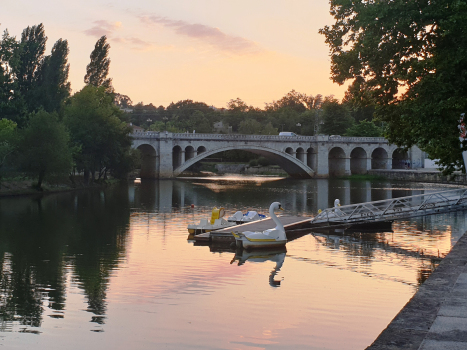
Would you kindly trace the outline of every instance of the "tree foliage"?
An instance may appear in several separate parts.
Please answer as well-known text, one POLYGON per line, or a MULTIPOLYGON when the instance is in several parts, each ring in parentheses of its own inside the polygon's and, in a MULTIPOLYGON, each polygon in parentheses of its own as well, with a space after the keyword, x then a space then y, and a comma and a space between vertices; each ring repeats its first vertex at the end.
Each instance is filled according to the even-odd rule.
POLYGON ((353 120, 350 115, 348 110, 345 105, 339 103, 339 101, 332 97, 327 97, 322 105, 323 113, 322 117, 323 123, 321 127, 320 132, 325 134, 332 135, 342 135, 346 132, 347 128, 351 127, 353 123, 353 120))
POLYGON ((54 45, 51 52, 51 55, 44 57, 41 66, 38 81, 39 85, 38 94, 43 107, 47 112, 59 111, 64 100, 70 96, 71 87, 68 81, 69 70, 70 66, 68 60, 69 49, 67 40, 59 39, 54 45))
POLYGON ((95 47, 90 56, 91 61, 87 66, 86 70, 86 74, 84 78, 84 82, 93 86, 98 87, 104 86, 108 92, 112 92, 113 90, 111 82, 112 82, 112 78, 108 78, 110 62, 109 53, 110 46, 107 42, 106 36, 104 35, 96 42, 95 47))
MULTIPOLYGON (((331 50, 331 69, 333 80, 341 85, 348 80, 353 80, 352 89, 361 94, 369 93, 376 106, 376 116, 387 123, 386 135, 390 141, 400 146, 410 146, 416 144, 433 158, 437 159, 447 173, 463 166, 457 128, 459 115, 467 110, 467 3, 463 1, 440 0, 432 1, 415 0, 411 1, 391 0, 354 2, 343 0, 331 0, 331 14, 335 19, 335 23, 320 30, 325 36, 331 50)), ((463 141, 462 150, 467 150, 467 142, 463 141)))
POLYGON ((364 120, 358 123, 353 125, 345 131, 345 136, 360 137, 381 137, 383 132, 382 128, 376 126, 373 122, 364 120))
POLYGON ((58 117, 56 113, 50 113, 42 110, 30 116, 28 125, 21 133, 21 140, 19 148, 19 158, 20 168, 24 171, 38 178, 37 188, 40 188, 45 177, 49 175, 59 175, 69 173, 72 167, 72 158, 71 151, 69 147, 69 135, 64 125, 58 121, 58 117))
POLYGON ((16 129, 17 125, 12 121, 5 118, 0 119, 0 172, 6 163, 9 157, 11 157, 17 146, 17 136, 16 129))
POLYGON ((106 86, 96 87, 92 85, 87 85, 83 89, 72 96, 64 111, 64 121, 69 129, 73 146, 80 150, 75 156, 75 161, 78 169, 82 170, 87 174, 91 174, 92 180, 97 171, 99 178, 105 177, 109 171, 111 172, 119 167, 119 162, 124 161, 129 154, 131 145, 131 140, 129 134, 131 130, 129 126, 120 119, 122 113, 118 107, 113 103, 113 96, 105 92, 106 86))

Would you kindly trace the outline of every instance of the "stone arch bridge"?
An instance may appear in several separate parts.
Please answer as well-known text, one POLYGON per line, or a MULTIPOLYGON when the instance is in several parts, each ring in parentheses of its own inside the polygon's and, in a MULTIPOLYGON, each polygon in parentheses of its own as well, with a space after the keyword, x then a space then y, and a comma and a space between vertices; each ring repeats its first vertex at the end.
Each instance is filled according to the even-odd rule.
POLYGON ((195 163, 209 156, 222 151, 233 150, 245 150, 266 157, 283 168, 292 177, 301 178, 343 176, 354 174, 364 174, 371 169, 401 169, 406 167, 417 168, 423 167, 424 161, 424 153, 416 147, 404 151, 391 144, 384 138, 372 137, 348 137, 321 135, 313 136, 290 136, 219 134, 198 134, 159 132, 136 132, 131 135, 133 139, 132 147, 141 151, 142 159, 141 178, 174 178, 195 163))

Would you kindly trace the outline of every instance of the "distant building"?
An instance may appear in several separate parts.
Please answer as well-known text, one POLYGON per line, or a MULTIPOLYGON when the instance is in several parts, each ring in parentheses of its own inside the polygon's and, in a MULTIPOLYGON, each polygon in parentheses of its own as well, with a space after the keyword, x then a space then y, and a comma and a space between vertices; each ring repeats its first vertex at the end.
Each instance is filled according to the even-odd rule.
POLYGON ((138 126, 134 125, 130 122, 128 125, 133 128, 133 133, 139 132, 143 132, 146 131, 142 128, 138 126))
POLYGON ((228 125, 224 125, 222 121, 220 121, 213 124, 213 129, 214 127, 215 132, 220 133, 225 133, 227 132, 229 128, 228 125))

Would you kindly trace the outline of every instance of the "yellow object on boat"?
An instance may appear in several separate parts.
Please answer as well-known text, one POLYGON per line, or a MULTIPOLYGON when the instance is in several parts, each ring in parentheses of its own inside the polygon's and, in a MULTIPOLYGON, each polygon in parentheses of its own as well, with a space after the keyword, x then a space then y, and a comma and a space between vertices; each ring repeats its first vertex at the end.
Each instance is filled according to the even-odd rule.
POLYGON ((221 218, 225 215, 225 211, 224 208, 221 207, 221 208, 214 207, 212 211, 212 214, 210 222, 212 226, 213 225, 214 225, 216 219, 220 219, 221 218))

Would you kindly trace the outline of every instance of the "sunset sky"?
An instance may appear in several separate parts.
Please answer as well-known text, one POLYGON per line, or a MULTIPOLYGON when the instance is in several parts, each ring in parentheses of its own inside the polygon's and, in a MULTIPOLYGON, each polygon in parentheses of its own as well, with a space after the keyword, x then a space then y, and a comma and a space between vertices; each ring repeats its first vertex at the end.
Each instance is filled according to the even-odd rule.
POLYGON ((110 74, 116 92, 130 96, 134 104, 141 102, 164 106, 183 99, 190 99, 225 108, 229 100, 239 97, 248 104, 263 108, 265 104, 279 99, 292 89, 310 95, 333 95, 339 99, 343 97, 346 87, 337 85, 330 80, 330 65, 329 50, 318 30, 333 23, 327 0, 138 0, 131 1, 117 0, 85 0, 69 2, 57 0, 47 0, 38 2, 20 0, 1 3, 1 32, 6 29, 14 36, 20 38, 22 30, 28 26, 43 23, 48 37, 47 55, 58 38, 68 39, 69 45, 70 79, 74 93, 84 86, 83 80, 90 55, 98 38, 105 34, 110 45, 110 74))

